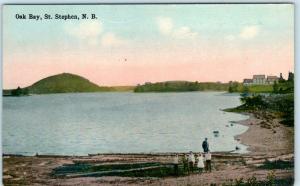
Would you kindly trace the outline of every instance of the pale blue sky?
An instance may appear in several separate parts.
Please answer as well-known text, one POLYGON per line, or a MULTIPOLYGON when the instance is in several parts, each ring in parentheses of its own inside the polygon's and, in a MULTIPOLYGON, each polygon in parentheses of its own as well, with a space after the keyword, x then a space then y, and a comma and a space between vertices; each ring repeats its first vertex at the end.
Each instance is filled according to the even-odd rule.
POLYGON ((294 68, 294 8, 292 4, 181 4, 179 5, 26 5, 10 5, 4 6, 3 19, 4 73, 4 86, 13 87, 18 84, 27 85, 44 76, 66 71, 86 76, 90 76, 91 69, 107 68, 113 77, 87 77, 99 83, 112 84, 134 84, 152 80, 157 81, 179 79, 205 81, 215 81, 221 78, 215 75, 220 73, 222 68, 225 74, 234 74, 226 77, 222 81, 235 80, 241 80, 255 73, 276 74, 281 72, 286 73, 294 68), (14 19, 16 14, 32 14, 43 15, 47 13, 51 15, 60 14, 89 14, 94 13, 99 18, 95 21, 89 20, 21 20, 14 19), (151 69, 151 73, 147 72, 129 80, 120 78, 120 73, 136 74, 134 73, 151 69), (27 79, 19 80, 15 72, 16 65, 21 73, 36 74, 27 79), (247 69, 242 73, 232 73, 231 69, 226 67, 233 65, 240 69, 247 69), (117 62, 128 57, 128 65, 124 67, 117 62), (175 71, 189 67, 181 76, 177 76, 175 71), (85 64, 86 71, 79 70, 81 64, 85 64), (210 75, 204 76, 202 71, 211 71, 210 75), (174 67, 172 73, 166 70, 173 65, 174 67), (156 79, 151 77, 157 77, 158 73, 162 76, 156 79), (31 72, 26 68, 36 69, 31 72), (162 72, 155 72, 157 68, 162 72))
POLYGON ((286 5, 270 4, 262 5, 248 4, 250 5, 240 4, 236 5, 230 4, 215 5, 211 4, 205 5, 192 5, 188 4, 186 5, 108 5, 97 6, 93 5, 87 6, 60 6, 56 5, 40 6, 4 6, 4 38, 11 36, 10 44, 28 44, 33 45, 44 42, 49 43, 67 39, 72 43, 73 38, 64 32, 64 25, 71 22, 78 23, 78 21, 53 21, 15 20, 15 14, 18 13, 30 14, 28 13, 43 15, 46 13, 51 14, 68 14, 95 13, 103 24, 103 31, 109 32, 113 32, 118 35, 125 38, 145 42, 160 39, 167 39, 161 36, 156 25, 156 17, 168 17, 172 19, 174 23, 174 27, 188 26, 195 32, 201 33, 201 37, 208 39, 222 37, 232 34, 238 34, 243 27, 249 25, 254 25, 263 26, 265 30, 269 31, 267 36, 262 36, 257 40, 266 39, 269 37, 276 39, 281 39, 285 37, 290 37, 293 24, 293 11, 289 11, 293 5, 286 5))

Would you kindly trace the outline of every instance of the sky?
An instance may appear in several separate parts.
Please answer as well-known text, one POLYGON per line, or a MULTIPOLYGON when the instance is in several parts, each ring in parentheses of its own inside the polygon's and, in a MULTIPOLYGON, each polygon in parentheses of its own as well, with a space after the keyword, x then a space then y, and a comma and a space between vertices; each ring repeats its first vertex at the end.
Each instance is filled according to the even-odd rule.
POLYGON ((146 82, 155 82, 173 80, 182 80, 204 82, 216 82, 241 81, 245 78, 251 78, 254 74, 277 75, 282 72, 285 78, 289 71, 294 71, 294 6, 289 4, 171 4, 159 5, 5 5, 3 9, 3 85, 4 89, 28 86, 45 77, 65 72, 80 75, 99 85, 106 86, 129 85, 142 84, 146 82), (67 15, 95 14, 98 19, 62 20, 54 19, 55 14, 67 15), (40 15, 49 14, 54 18, 49 20, 16 19, 16 14, 25 14, 28 19, 28 14, 40 15))

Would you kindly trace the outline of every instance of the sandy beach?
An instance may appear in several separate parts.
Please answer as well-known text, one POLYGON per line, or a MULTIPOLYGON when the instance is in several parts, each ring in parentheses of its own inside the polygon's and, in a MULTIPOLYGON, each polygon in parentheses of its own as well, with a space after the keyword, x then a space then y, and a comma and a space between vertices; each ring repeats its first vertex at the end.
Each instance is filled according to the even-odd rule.
POLYGON ((241 143, 245 144, 249 146, 248 150, 251 152, 247 153, 251 155, 273 156, 285 154, 290 154, 294 152, 294 128, 284 126, 284 125, 280 124, 278 119, 272 117, 270 114, 267 119, 259 113, 255 114, 248 114, 250 118, 246 120, 240 121, 238 123, 249 127, 247 131, 244 133, 235 137, 236 139, 240 139, 241 143))
POLYGON ((192 173, 186 176, 148 177, 144 177, 96 176, 89 176, 77 174, 71 174, 63 177, 53 176, 53 170, 64 165, 71 165, 75 163, 86 163, 95 165, 110 164, 139 163, 152 162, 169 163, 173 161, 174 154, 170 153, 162 154, 101 154, 86 156, 36 156, 30 157, 10 155, 4 155, 3 158, 4 165, 3 170, 3 181, 5 185, 212 185, 233 184, 242 179, 245 181, 250 178, 255 178, 255 180, 267 180, 271 173, 276 180, 287 180, 292 183, 294 176, 293 168, 263 168, 266 162, 272 163, 278 161, 286 162, 293 165, 294 152, 293 143, 294 138, 293 129, 280 124, 279 121, 271 116, 257 114, 249 114, 249 119, 237 122, 250 128, 246 132, 235 137, 248 147, 249 153, 245 154, 237 154, 225 152, 212 153, 213 169, 211 173, 192 173))

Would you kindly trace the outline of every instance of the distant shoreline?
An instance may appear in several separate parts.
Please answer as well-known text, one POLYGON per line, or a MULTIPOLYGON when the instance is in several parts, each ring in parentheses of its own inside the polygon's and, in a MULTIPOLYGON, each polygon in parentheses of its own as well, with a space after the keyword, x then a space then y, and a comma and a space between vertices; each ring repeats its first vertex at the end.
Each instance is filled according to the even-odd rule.
POLYGON ((137 94, 154 93, 183 93, 200 92, 215 92, 222 93, 236 94, 236 92, 232 93, 226 92, 227 91, 217 90, 206 90, 200 91, 202 90, 194 91, 179 91, 161 92, 156 91, 146 92, 135 92, 132 90, 127 90, 125 91, 105 91, 87 92, 66 92, 48 93, 39 94, 21 95, 17 96, 11 95, 4 95, 3 93, 2 97, 19 97, 39 95, 46 95, 63 94, 75 94, 92 93, 90 94, 97 93, 101 94, 104 93, 133 93, 137 94))

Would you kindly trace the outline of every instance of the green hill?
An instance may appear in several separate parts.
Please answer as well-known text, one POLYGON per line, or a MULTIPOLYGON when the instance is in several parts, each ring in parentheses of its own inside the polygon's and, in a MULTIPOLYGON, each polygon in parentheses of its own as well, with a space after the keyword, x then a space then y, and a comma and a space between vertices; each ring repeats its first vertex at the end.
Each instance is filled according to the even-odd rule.
POLYGON ((41 80, 28 87, 29 93, 34 94, 40 94, 57 93, 61 93, 82 92, 91 92, 106 91, 110 91, 110 88, 106 87, 101 87, 96 84, 89 81, 89 80, 77 75, 72 74, 68 73, 63 73, 61 74, 60 74, 48 77, 41 80))

